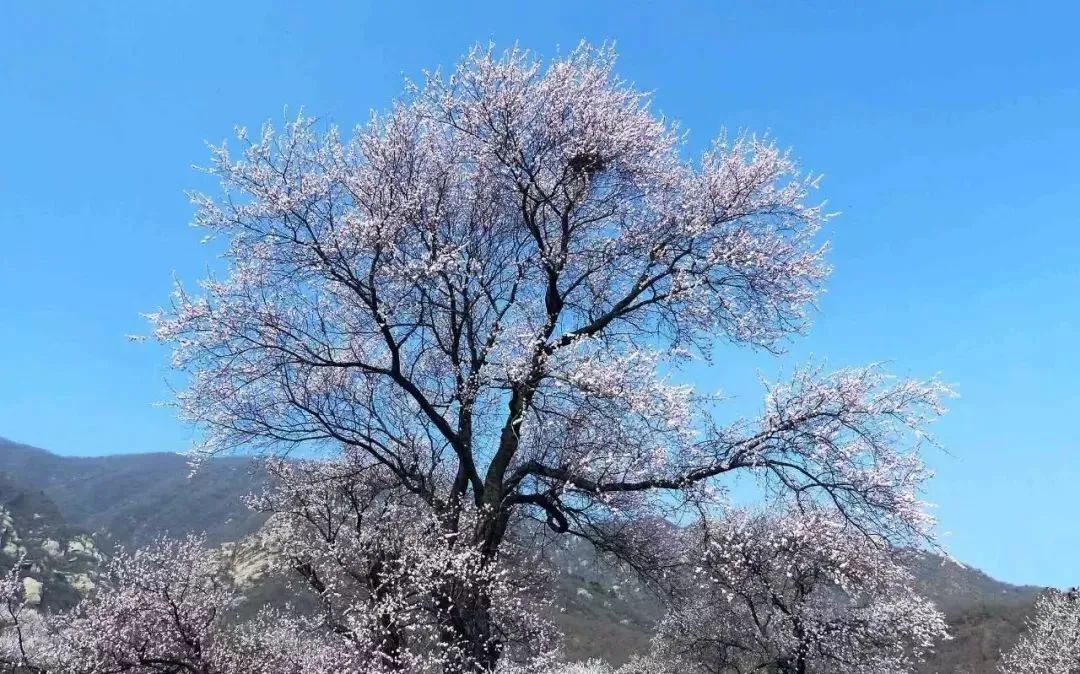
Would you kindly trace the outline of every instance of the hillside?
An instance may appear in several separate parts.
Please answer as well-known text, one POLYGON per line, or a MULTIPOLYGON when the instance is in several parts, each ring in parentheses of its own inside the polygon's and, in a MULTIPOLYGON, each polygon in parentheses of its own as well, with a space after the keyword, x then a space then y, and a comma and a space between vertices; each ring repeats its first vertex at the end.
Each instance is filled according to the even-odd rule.
POLYGON ((905 563, 916 579, 919 591, 926 596, 932 597, 942 610, 960 609, 971 606, 974 602, 983 603, 1007 603, 1030 601, 1044 588, 1032 586, 1017 586, 994 579, 980 570, 933 554, 917 552, 906 556, 905 563))
POLYGON ((210 542, 217 543, 239 539, 258 529, 264 518, 245 508, 239 498, 262 485, 264 478, 254 463, 242 458, 225 458, 209 461, 191 478, 185 456, 165 453, 131 454, 97 457, 61 457, 44 450, 0 439, 0 473, 8 473, 17 483, 38 489, 54 501, 70 523, 96 534, 102 544, 137 546, 165 533, 175 536, 204 532, 210 542))
MULTIPOLYGON (((0 475, 0 507, 5 507, 4 526, 14 531, 46 577, 45 594, 58 599, 53 605, 67 604, 76 596, 67 575, 76 570, 56 566, 80 559, 47 553, 57 546, 70 554, 72 541, 88 540, 84 531, 93 531, 102 548, 116 543, 134 547, 162 534, 181 535, 191 532, 205 532, 212 543, 229 543, 239 568, 252 565, 251 546, 243 541, 258 529, 265 519, 242 506, 241 497, 261 484, 265 477, 246 459, 229 458, 209 460, 192 479, 184 457, 171 454, 142 454, 89 458, 60 457, 43 450, 0 439, 0 475)), ((921 669, 926 673, 974 674, 993 671, 997 656, 1014 642, 1039 588, 1016 586, 999 581, 978 570, 925 553, 911 553, 906 561, 916 577, 919 591, 937 602, 947 615, 953 639, 941 645, 936 656, 921 669)), ((566 656, 572 660, 600 657, 616 664, 647 648, 653 624, 662 612, 658 602, 642 590, 612 581, 613 576, 582 545, 570 545, 554 560, 558 568, 557 605, 563 607, 551 616, 566 634, 566 656)), ((288 589, 255 581, 248 584, 252 605, 280 599, 288 589)))
POLYGON ((0 569, 6 570, 21 561, 24 588, 30 604, 52 610, 66 608, 76 603, 83 594, 92 590, 99 566, 103 558, 88 533, 68 523, 55 503, 42 492, 17 483, 7 475, 0 472, 0 569))

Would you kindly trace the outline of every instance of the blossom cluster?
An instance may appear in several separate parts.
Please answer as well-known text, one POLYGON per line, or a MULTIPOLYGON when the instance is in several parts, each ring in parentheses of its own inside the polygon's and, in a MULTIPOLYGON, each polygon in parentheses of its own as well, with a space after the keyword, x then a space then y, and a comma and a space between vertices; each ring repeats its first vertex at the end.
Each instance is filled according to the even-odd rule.
POLYGON ((543 577, 527 554, 508 545, 494 558, 487 557, 461 532, 475 516, 463 513, 453 529, 417 496, 404 492, 382 466, 344 461, 272 461, 268 464, 275 483, 266 492, 251 496, 252 507, 273 514, 261 540, 273 571, 299 576, 320 599, 322 627, 345 638, 373 671, 407 671, 412 672, 471 671, 477 667, 477 652, 496 651, 504 663, 537 669, 554 654, 557 634, 541 616, 543 577), (466 620, 461 607, 474 602, 483 603, 494 628, 483 638, 467 633, 453 636, 450 626, 466 620))
POLYGON ((1033 674, 1047 672, 1074 674, 1080 672, 1080 590, 1074 589, 1065 592, 1050 589, 1037 599, 1025 632, 1011 650, 1003 655, 1000 670, 1006 674, 1033 674))
POLYGON ((731 672, 762 670, 841 673, 872 672, 886 674, 912 672, 946 634, 944 617, 931 602, 915 593, 912 578, 884 542, 870 539, 842 519, 817 509, 792 509, 779 515, 736 513, 714 521, 703 521, 694 529, 688 562, 693 569, 682 595, 660 625, 652 658, 682 671, 731 672))

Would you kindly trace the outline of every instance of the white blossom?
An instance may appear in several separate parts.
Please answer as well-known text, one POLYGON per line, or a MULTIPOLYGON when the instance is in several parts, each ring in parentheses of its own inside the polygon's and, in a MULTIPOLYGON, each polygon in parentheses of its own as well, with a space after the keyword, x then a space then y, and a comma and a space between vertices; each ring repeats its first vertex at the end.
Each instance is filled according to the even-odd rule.
MULTIPOLYGON (((305 116, 213 149, 208 171, 221 181, 220 194, 194 196, 196 226, 227 242, 225 277, 207 279, 195 293, 177 284, 171 308, 150 315, 158 338, 173 345, 173 361, 191 383, 178 397, 179 410, 202 429, 201 456, 242 446, 284 455, 299 445, 331 448, 346 464, 377 468, 394 493, 391 521, 410 523, 393 532, 352 527, 376 549, 390 544, 399 560, 432 554, 449 574, 455 619, 434 619, 442 665, 453 671, 492 669, 513 639, 501 634, 502 562, 513 552, 513 528, 523 516, 541 520, 552 535, 574 533, 658 586, 668 582, 678 552, 657 541, 665 523, 720 505, 730 473, 756 473, 769 488, 808 503, 827 503, 856 529, 897 542, 932 538, 932 526, 918 492, 928 476, 918 455, 945 389, 937 381, 889 381, 877 367, 827 374, 809 368, 768 390, 762 417, 724 426, 714 422, 714 399, 680 382, 684 367, 710 357, 720 339, 775 351, 804 330, 829 270, 817 232, 828 215, 811 195, 819 183, 770 139, 748 135, 720 139, 698 160, 685 157, 682 131, 651 110, 649 98, 614 73, 614 51, 583 46, 546 64, 525 51, 474 50, 451 75, 430 74, 390 109, 346 136, 305 116)), ((431 568, 419 562, 415 571, 396 570, 391 617, 429 611, 437 581, 424 579, 420 595, 401 594, 431 568)), ((352 597, 334 620, 365 643, 379 642, 380 603, 352 597)), ((358 551, 323 536, 311 549, 313 568, 358 551)), ((288 509, 285 526, 296 528, 297 511, 288 509)))
POLYGON ((1036 601, 1032 616, 1028 620, 1027 629, 1013 648, 1003 656, 1000 670, 1006 674, 1040 674, 1052 672, 1056 674, 1075 674, 1080 672, 1080 591, 1073 589, 1066 592, 1050 590, 1042 594, 1036 601))
POLYGON ((895 674, 912 672, 947 633, 943 615, 914 591, 911 577, 882 542, 871 540, 839 517, 815 509, 793 510, 774 516, 736 513, 717 521, 703 522, 693 537, 689 562, 695 570, 660 626, 651 663, 667 663, 665 671, 731 672, 772 671, 802 674, 810 672, 837 674, 895 674))

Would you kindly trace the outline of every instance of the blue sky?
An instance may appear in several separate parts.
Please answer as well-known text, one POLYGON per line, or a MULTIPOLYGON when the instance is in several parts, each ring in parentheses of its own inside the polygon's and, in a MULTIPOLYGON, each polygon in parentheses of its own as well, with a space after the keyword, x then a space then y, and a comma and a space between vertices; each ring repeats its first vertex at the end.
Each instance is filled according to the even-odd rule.
POLYGON ((183 190, 207 184, 190 166, 206 160, 205 143, 299 108, 348 128, 390 104, 406 75, 453 62, 474 42, 518 43, 547 55, 585 39, 618 42, 621 74, 655 93, 656 106, 688 127, 695 151, 723 128, 768 131, 826 178, 822 193, 842 216, 828 225, 836 271, 812 331, 781 359, 725 348, 713 369, 692 375, 706 388, 722 388, 752 408, 758 372, 770 377, 810 357, 837 367, 886 359, 897 374, 940 374, 962 394, 937 430, 948 451, 928 455, 939 475, 928 492, 954 555, 1013 583, 1080 584, 1077 486, 1080 482, 1080 331, 1080 100, 1078 6, 1070 3, 577 3, 436 3, 399 8, 396 3, 5 3, 0 6, 0 127, 6 128, 0 171, 0 435, 70 455, 186 449, 193 433, 155 402, 169 399, 167 354, 155 344, 129 344, 123 336, 146 330, 138 314, 165 303, 173 275, 194 282, 213 261, 213 249, 200 245, 183 190))

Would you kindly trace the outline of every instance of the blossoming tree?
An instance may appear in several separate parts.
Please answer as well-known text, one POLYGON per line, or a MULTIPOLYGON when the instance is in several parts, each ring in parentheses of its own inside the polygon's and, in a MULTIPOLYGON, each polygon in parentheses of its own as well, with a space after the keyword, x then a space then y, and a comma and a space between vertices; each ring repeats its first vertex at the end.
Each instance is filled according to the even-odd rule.
POLYGON ((27 608, 24 584, 20 573, 23 565, 23 558, 17 558, 14 564, 0 576, 0 672, 25 672, 32 673, 40 671, 33 663, 33 656, 41 645, 42 629, 40 616, 27 608))
POLYGON ((180 541, 161 541, 131 555, 121 554, 109 561, 107 585, 91 599, 83 601, 72 613, 59 618, 56 642, 61 645, 55 655, 54 668, 88 672, 111 671, 184 671, 217 672, 218 629, 223 616, 234 602, 234 594, 225 582, 220 563, 196 538, 180 541))
POLYGON ((59 674, 96 674, 129 672, 133 674, 314 674, 334 672, 349 674, 369 671, 353 653, 326 633, 313 629, 297 616, 267 611, 247 623, 235 625, 229 614, 240 597, 237 587, 229 580, 227 562, 221 551, 207 548, 200 539, 192 537, 180 540, 162 539, 132 554, 122 553, 110 560, 100 588, 71 611, 51 618, 47 649, 39 649, 33 662, 38 671, 59 674))
MULTIPOLYGON (((711 418, 712 400, 669 377, 723 340, 773 350, 802 330, 828 270, 816 234, 826 214, 808 196, 818 183, 772 143, 752 136, 717 141, 697 162, 684 159, 679 129, 650 110, 647 97, 613 74, 613 52, 583 46, 545 66, 526 52, 473 52, 449 77, 433 74, 347 140, 305 117, 254 138, 240 131, 241 152, 216 147, 209 171, 221 179, 221 195, 196 195, 197 225, 228 241, 226 277, 208 279, 197 296, 178 286, 172 308, 152 316, 157 337, 175 346, 174 365, 191 375, 178 406, 205 431, 205 454, 242 446, 281 453, 303 444, 340 448, 383 470, 434 517, 452 545, 476 551, 483 563, 496 559, 516 516, 544 521, 552 534, 575 534, 647 571, 648 559, 634 559, 639 525, 674 509, 706 507, 732 472, 754 472, 775 491, 830 503, 851 525, 893 540, 928 534, 930 524, 916 493, 926 474, 918 458, 919 432, 939 411, 937 382, 889 381, 876 367, 827 375, 810 368, 768 391, 762 416, 723 427, 711 418)), ((491 617, 492 599, 481 586, 459 583, 445 600, 449 642, 468 645, 468 669, 491 669, 502 651, 491 617)))
POLYGON ((938 641, 946 637, 944 616, 914 591, 910 574, 899 564, 893 551, 877 544, 834 515, 814 509, 773 516, 738 514, 704 524, 701 543, 691 546, 701 553, 688 561, 695 567, 689 581, 660 625, 651 660, 666 664, 664 671, 695 671, 723 674, 766 671, 784 674, 876 672, 881 674, 913 672, 938 641))
POLYGON ((230 552, 208 547, 199 538, 163 539, 133 553, 121 553, 110 559, 97 590, 71 610, 31 624, 22 606, 21 584, 15 571, 0 584, 6 608, 0 627, 0 672, 51 674, 369 674, 399 672, 426 674, 478 666, 468 660, 470 644, 457 641, 446 599, 458 584, 480 589, 492 600, 490 619, 502 653, 500 672, 507 674, 546 674, 554 652, 553 630, 536 614, 544 600, 528 592, 540 575, 525 564, 505 564, 506 545, 498 560, 485 560, 474 547, 452 545, 439 521, 377 466, 362 470, 347 461, 329 462, 270 462, 276 485, 251 499, 252 505, 274 514, 256 551, 302 577, 315 592, 323 610, 310 614, 287 607, 264 608, 253 620, 239 620, 243 589, 235 580, 230 552))
POLYGON ((1028 621, 1027 631, 1020 638, 1018 642, 1002 659, 1001 670, 1007 674, 1033 674, 1047 672, 1059 672, 1063 674, 1080 674, 1080 590, 1074 589, 1064 592, 1050 590, 1040 596, 1036 601, 1033 614, 1028 621))

